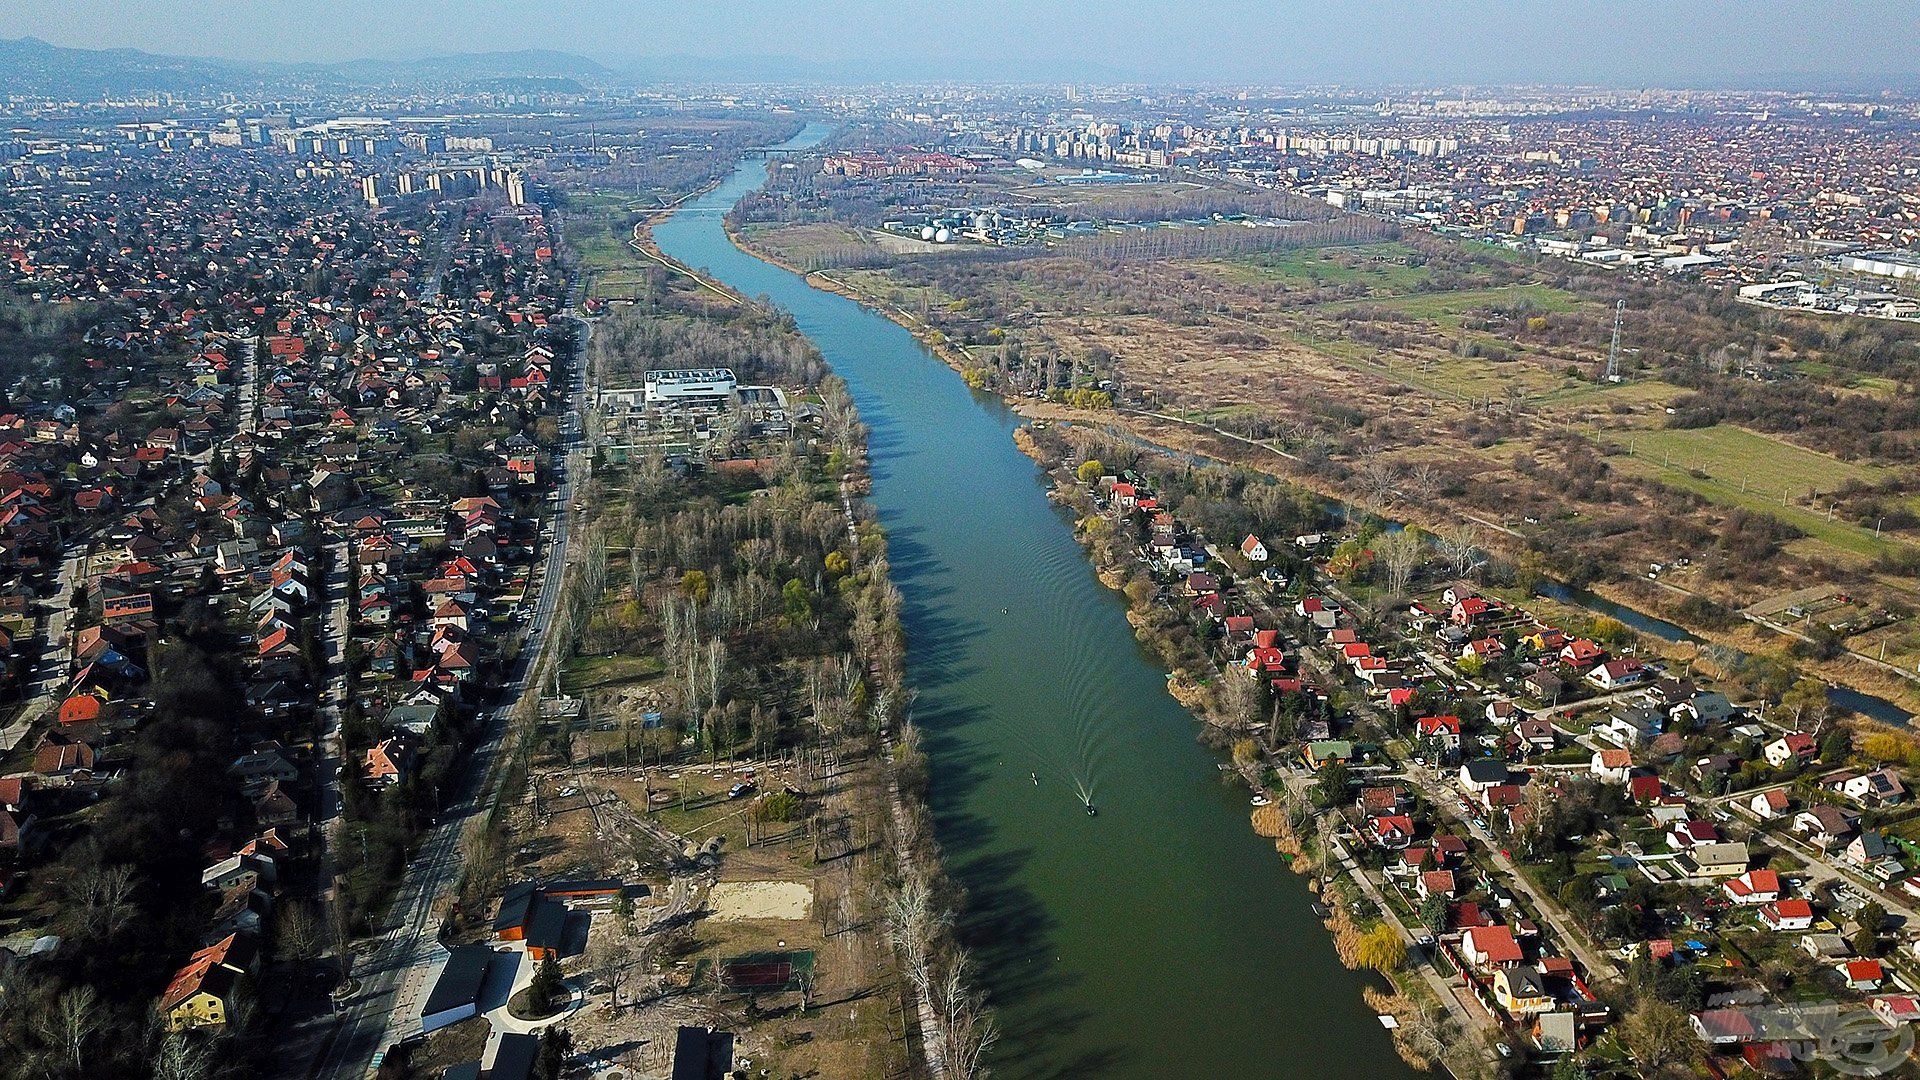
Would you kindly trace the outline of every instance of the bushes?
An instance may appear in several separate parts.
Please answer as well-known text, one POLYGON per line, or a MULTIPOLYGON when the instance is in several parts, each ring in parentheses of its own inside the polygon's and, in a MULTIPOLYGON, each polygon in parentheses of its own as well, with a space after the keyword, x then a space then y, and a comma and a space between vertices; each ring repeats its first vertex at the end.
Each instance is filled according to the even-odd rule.
POLYGON ((784 791, 771 793, 761 798, 754 804, 753 811, 755 817, 759 822, 784 823, 791 821, 800 811, 802 807, 801 800, 794 794, 784 791))

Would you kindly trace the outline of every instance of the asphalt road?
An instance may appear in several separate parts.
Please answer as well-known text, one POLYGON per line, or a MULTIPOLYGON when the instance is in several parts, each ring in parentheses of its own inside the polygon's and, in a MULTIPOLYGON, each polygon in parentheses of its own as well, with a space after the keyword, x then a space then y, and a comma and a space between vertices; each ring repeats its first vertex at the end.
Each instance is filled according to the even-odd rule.
MULTIPOLYGON (((338 1078, 366 1076, 374 1054, 418 1030, 419 1007, 446 959, 433 915, 435 901, 453 890, 460 868, 460 838, 469 819, 484 810, 476 800, 499 750, 535 659, 540 655, 558 601, 571 525, 576 462, 568 460, 559 477, 559 509, 552 519, 546 559, 524 647, 497 704, 485 714, 484 735, 469 757, 435 824, 425 834, 399 886, 382 933, 354 961, 358 990, 332 1019, 334 1026, 312 1066, 298 1075, 338 1078)), ((581 320, 577 352, 570 369, 569 407, 562 419, 562 447, 568 459, 580 445, 586 344, 591 325, 581 320)))
POLYGON ((39 718, 58 707, 68 687, 71 650, 72 595, 79 578, 86 549, 84 541, 75 541, 63 549, 53 593, 44 603, 46 609, 40 655, 25 684, 27 701, 16 723, 0 731, 0 752, 10 751, 29 733, 39 718))

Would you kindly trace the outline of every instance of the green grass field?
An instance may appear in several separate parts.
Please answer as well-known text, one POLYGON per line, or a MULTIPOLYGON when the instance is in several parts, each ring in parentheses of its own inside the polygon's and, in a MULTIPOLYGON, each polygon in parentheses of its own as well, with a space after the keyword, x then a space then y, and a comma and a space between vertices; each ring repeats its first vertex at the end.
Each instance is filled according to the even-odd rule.
POLYGON ((1738 487, 1744 477, 1750 488, 1768 488, 1777 497, 1783 483, 1794 495, 1804 495, 1808 490, 1833 491, 1851 479, 1870 484, 1884 479, 1890 471, 1877 466, 1848 462, 1730 424, 1709 427, 1686 429, 1667 428, 1633 432, 1624 436, 1638 456, 1680 468, 1702 470, 1718 481, 1738 487))
POLYGON ((664 670, 664 664, 658 657, 647 655, 608 655, 610 656, 571 657, 562 668, 560 681, 562 694, 575 695, 597 689, 607 689, 644 683, 660 677, 664 670))
POLYGON ((1769 513, 1819 541, 1841 551, 1869 558, 1906 545, 1902 542, 1873 536, 1873 531, 1838 519, 1829 521, 1823 511, 1794 503, 1812 490, 1833 491, 1851 478, 1873 484, 1889 472, 1877 466, 1846 462, 1738 427, 1718 425, 1699 429, 1659 429, 1616 434, 1616 440, 1631 448, 1633 455, 1611 459, 1615 466, 1673 487, 1694 492, 1715 503, 1769 513), (1784 486, 1788 504, 1781 505, 1784 486))

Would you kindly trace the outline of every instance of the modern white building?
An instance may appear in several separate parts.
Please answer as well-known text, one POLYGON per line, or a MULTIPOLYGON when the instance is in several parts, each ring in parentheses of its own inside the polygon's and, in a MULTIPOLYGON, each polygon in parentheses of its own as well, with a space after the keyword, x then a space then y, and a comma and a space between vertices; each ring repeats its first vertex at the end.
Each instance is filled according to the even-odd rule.
POLYGON ((712 369, 664 370, 647 371, 644 376, 644 397, 648 404, 729 404, 736 398, 737 380, 731 369, 716 368, 712 369))

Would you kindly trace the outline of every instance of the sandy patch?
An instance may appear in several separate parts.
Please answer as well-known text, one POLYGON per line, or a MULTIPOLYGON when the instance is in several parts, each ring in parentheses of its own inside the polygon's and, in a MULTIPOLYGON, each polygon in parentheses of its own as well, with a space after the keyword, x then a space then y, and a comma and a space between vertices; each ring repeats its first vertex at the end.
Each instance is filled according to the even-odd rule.
POLYGON ((714 885, 707 900, 716 920, 774 919, 797 920, 807 918, 812 905, 813 889, 811 884, 799 882, 758 881, 754 882, 724 882, 714 885))

